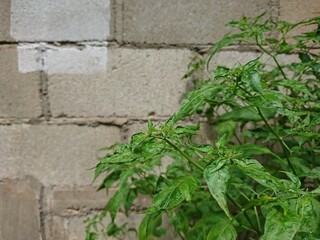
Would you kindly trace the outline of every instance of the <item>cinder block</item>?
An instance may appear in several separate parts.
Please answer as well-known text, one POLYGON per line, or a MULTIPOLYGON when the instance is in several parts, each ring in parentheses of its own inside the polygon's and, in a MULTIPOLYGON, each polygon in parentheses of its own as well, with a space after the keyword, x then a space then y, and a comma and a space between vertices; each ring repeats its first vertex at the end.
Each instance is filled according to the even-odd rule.
MULTIPOLYGON (((106 195, 105 191, 97 191, 95 187, 86 186, 88 187, 78 187, 74 188, 58 187, 54 188, 47 196, 49 211, 56 215, 62 216, 75 215, 84 215, 93 210, 102 210, 105 206, 109 198, 106 195)), ((108 194, 112 194, 115 192, 111 189, 108 194)))
MULTIPOLYGON (((279 17, 281 20, 290 21, 288 22, 294 23, 311 18, 319 16, 320 10, 320 1, 316 0, 306 0, 302 1, 298 0, 280 0, 280 13, 279 17)), ((309 31, 313 31, 317 29, 317 25, 312 25, 314 26, 310 26, 298 27, 291 31, 291 35, 296 35, 309 31)))
MULTIPOLYGON (((40 240, 40 214, 39 210, 40 208, 39 204, 40 192, 41 187, 40 183, 33 178, 28 177, 18 180, 6 180, 0 182, 0 239, 5 240, 9 239, 16 240, 22 239, 27 240, 40 240)), ((0 165, 5 166, 5 163, 0 165)))
POLYGON ((27 1, 21 0, 11 0, 11 36, 18 41, 72 41, 95 40, 106 40, 109 35, 110 7, 110 0, 67 0, 69 1, 59 0, 52 1, 50 0, 31 0, 27 1))
POLYGON ((15 46, 5 46, 0 47, 0 104, 0 117, 36 117, 40 116, 42 112, 40 94, 40 72, 35 70, 27 73, 23 71, 23 66, 20 61, 21 56, 20 55, 21 51, 15 46))
MULTIPOLYGON (((89 217, 93 216, 92 214, 87 216, 73 217, 66 217, 54 216, 48 221, 48 225, 46 229, 46 238, 49 240, 76 240, 85 239, 86 234, 85 231, 86 224, 83 222, 89 217)), ((138 227, 143 218, 143 214, 134 213, 130 213, 128 217, 123 213, 118 213, 116 222, 121 226, 121 224, 128 223, 127 228, 133 227, 138 230, 138 227)), ((127 239, 134 240, 138 239, 138 235, 132 231, 126 233, 125 238, 120 238, 121 239, 127 239)), ((107 226, 110 222, 110 218, 108 217, 103 223, 107 226)), ((114 240, 119 239, 119 238, 108 237, 107 239, 114 240)), ((106 238, 100 236, 99 240, 103 240, 106 238)), ((98 225, 98 229, 101 230, 101 225, 98 225)))
POLYGON ((151 1, 149 0, 123 0, 123 41, 128 42, 144 43, 189 44, 204 44, 211 43, 221 38, 225 34, 232 30, 223 26, 228 22, 232 20, 238 20, 244 16, 255 16, 264 12, 268 12, 272 6, 272 0, 206 0, 198 1, 182 0, 178 1, 164 0, 151 1))
POLYGON ((37 125, 31 125, 21 124, 23 125, 0 126, 0 134, 1 136, 0 149, 1 154, 0 161, 0 177, 15 177, 27 174, 35 176, 38 179, 45 185, 91 185, 93 178, 93 170, 89 168, 93 168, 97 163, 98 149, 105 146, 112 144, 120 139, 120 132, 117 127, 107 126, 92 127, 82 126, 66 125, 58 126, 41 124, 37 125))
POLYGON ((78 117, 83 116, 87 117, 94 116, 131 116, 138 117, 150 115, 161 116, 167 116, 177 110, 182 97, 186 90, 188 81, 180 79, 186 71, 191 55, 191 51, 184 49, 142 49, 112 48, 107 50, 102 46, 100 51, 106 52, 105 58, 98 54, 99 48, 94 51, 87 49, 87 55, 82 55, 80 49, 58 49, 60 57, 60 65, 65 63, 64 59, 69 59, 67 65, 78 64, 72 71, 68 70, 64 70, 63 66, 54 66, 52 63, 50 52, 48 55, 49 89, 49 97, 53 116, 74 116, 78 117), (92 59, 87 61, 90 64, 83 64, 82 68, 77 59, 83 60, 81 56, 85 56, 92 59), (98 68, 94 59, 98 59, 99 65, 102 61, 105 65, 101 64, 98 68), (69 58, 71 51, 73 55, 73 59, 69 58), (88 74, 85 74, 86 69, 88 74))
POLYGON ((306 0, 302 1, 298 0, 280 0, 280 19, 292 22, 298 22, 305 19, 319 16, 320 8, 320 1, 314 0, 306 0))
MULTIPOLYGON (((103 210, 105 206, 108 201, 113 195, 117 189, 113 188, 109 189, 108 194, 103 190, 97 192, 97 187, 89 186, 85 186, 83 187, 75 187, 71 188, 65 187, 56 187, 51 191, 47 191, 46 196, 47 203, 46 207, 48 212, 51 212, 56 215, 63 216, 78 216, 87 215, 88 212, 103 210)), ((132 210, 139 210, 144 209, 151 206, 151 198, 144 196, 140 196, 133 202, 132 210)))
POLYGON ((3 0, 1 1, 0 14, 0 23, 1 21, 0 30, 0 41, 11 41, 12 39, 10 36, 10 5, 11 1, 9 0, 3 0))

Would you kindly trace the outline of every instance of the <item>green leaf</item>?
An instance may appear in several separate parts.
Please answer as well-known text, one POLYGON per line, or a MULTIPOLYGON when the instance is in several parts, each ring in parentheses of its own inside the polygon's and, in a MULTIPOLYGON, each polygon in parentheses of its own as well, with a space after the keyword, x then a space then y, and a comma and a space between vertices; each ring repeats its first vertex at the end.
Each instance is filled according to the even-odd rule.
POLYGON ((206 85, 201 88, 195 90, 189 93, 186 99, 184 99, 178 112, 171 117, 168 121, 168 122, 172 122, 174 123, 182 119, 187 116, 189 116, 195 113, 203 108, 207 100, 212 98, 223 88, 220 86, 212 85, 214 86, 209 85, 209 86, 206 85))
POLYGON ((255 91, 259 93, 260 93, 264 90, 263 89, 261 82, 261 78, 260 74, 256 71, 247 71, 249 72, 245 72, 241 78, 242 81, 247 82, 248 82, 250 87, 255 91))
POLYGON ((112 221, 114 221, 116 216, 120 209, 120 207, 126 203, 126 199, 129 193, 130 188, 129 185, 128 185, 121 187, 114 195, 109 201, 106 206, 106 211, 107 209, 110 213, 112 221))
POLYGON ((312 97, 312 95, 309 90, 306 86, 306 84, 302 82, 296 80, 286 79, 284 80, 282 80, 274 81, 273 84, 277 84, 276 85, 285 87, 296 91, 301 92, 307 95, 312 97))
POLYGON ((133 203, 137 196, 137 193, 136 189, 130 189, 126 198, 126 201, 124 203, 124 209, 126 213, 126 215, 129 211, 133 203))
POLYGON ((227 142, 229 142, 233 136, 235 132, 236 128, 236 122, 232 121, 223 121, 218 123, 214 126, 219 138, 225 134, 226 136, 227 142))
POLYGON ((243 153, 243 155, 242 155, 244 158, 253 156, 254 155, 268 154, 272 154, 273 156, 273 153, 266 147, 261 146, 256 144, 251 144, 247 143, 249 144, 244 144, 235 146, 235 149, 243 153))
POLYGON ((215 160, 208 165, 207 166, 204 171, 204 177, 207 184, 209 188, 211 194, 216 201, 229 218, 231 218, 231 217, 227 204, 226 196, 228 184, 228 182, 231 176, 230 177, 230 172, 228 166, 223 161, 219 161, 215 160))
POLYGON ((110 172, 110 175, 109 173, 102 182, 98 189, 98 190, 105 189, 108 193, 109 188, 116 182, 119 180, 121 172, 119 171, 113 171, 115 172, 110 172))
POLYGON ((313 194, 320 195, 320 186, 312 191, 310 192, 313 194))
POLYGON ((152 213, 159 211, 170 209, 175 207, 184 201, 189 201, 194 191, 198 188, 199 184, 198 180, 196 179, 192 176, 182 176, 177 179, 173 180, 170 184, 162 189, 159 193, 154 196, 152 206, 145 212, 149 214, 152 213))
POLYGON ((309 169, 300 174, 299 175, 299 176, 304 177, 306 177, 314 179, 320 178, 320 167, 315 167, 317 168, 314 168, 310 170, 309 169))
MULTIPOLYGON (((255 107, 247 106, 248 107, 237 108, 233 110, 230 112, 224 114, 219 117, 219 121, 225 121, 229 120, 236 121, 260 121, 262 120, 261 117, 255 107)), ((264 117, 268 118, 275 114, 274 109, 270 109, 264 108, 261 110, 264 116, 264 117)))
POLYGON ((234 37, 237 35, 228 35, 230 36, 226 36, 215 44, 214 45, 212 48, 210 55, 207 61, 207 69, 209 69, 209 65, 212 59, 215 55, 218 52, 224 47, 232 45, 236 42, 236 38, 234 37))
POLYGON ((232 222, 228 220, 223 220, 225 221, 220 221, 220 222, 212 226, 212 227, 207 237, 207 240, 235 240, 237 236, 236 230, 235 229, 232 224, 232 222))
POLYGON ((128 178, 134 174, 134 170, 131 169, 129 170, 121 173, 119 181, 119 186, 118 190, 112 197, 107 204, 105 208, 105 210, 109 211, 111 216, 112 221, 114 221, 116 216, 119 211, 121 206, 124 206, 129 203, 126 202, 128 197, 130 198, 132 202, 132 198, 130 196, 130 186, 128 183, 128 178))
POLYGON ((139 240, 152 240, 157 239, 154 237, 159 237, 165 233, 165 229, 160 228, 160 227, 162 223, 162 213, 158 212, 158 213, 149 214, 145 215, 145 216, 139 226, 139 230, 138 237, 139 235, 139 240))
POLYGON ((279 190, 282 186, 282 184, 279 179, 273 176, 269 173, 266 170, 257 160, 251 159, 240 159, 242 160, 235 159, 234 162, 241 171, 248 176, 252 178, 265 187, 273 189, 275 191, 279 190))
POLYGON ((314 212, 312 201, 310 197, 309 196, 305 196, 297 199, 296 207, 296 211, 299 216, 300 216, 301 220, 301 225, 305 225, 311 219, 313 215, 313 210, 314 212))
POLYGON ((267 215, 265 224, 264 233, 262 237, 261 236, 261 240, 292 240, 298 231, 300 227, 300 216, 294 212, 292 211, 288 211, 286 215, 281 211, 275 210, 277 209, 272 209, 267 215))
POLYGON ((306 53, 300 52, 299 54, 298 52, 299 58, 301 61, 301 62, 306 63, 311 61, 311 57, 306 53))

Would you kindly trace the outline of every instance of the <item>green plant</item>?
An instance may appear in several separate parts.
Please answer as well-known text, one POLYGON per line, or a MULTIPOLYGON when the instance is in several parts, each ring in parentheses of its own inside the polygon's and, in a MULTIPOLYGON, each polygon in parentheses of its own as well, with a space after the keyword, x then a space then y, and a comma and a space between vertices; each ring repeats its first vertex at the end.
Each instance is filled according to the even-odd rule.
POLYGON ((119 211, 128 212, 137 196, 145 195, 152 198, 152 205, 143 212, 144 216, 137 233, 140 240, 156 239, 166 232, 161 226, 162 217, 166 214, 178 238, 185 239, 229 240, 234 239, 252 239, 273 240, 278 239, 313 240, 320 239, 320 189, 319 185, 320 171, 320 135, 319 131, 320 115, 320 58, 312 51, 320 46, 320 17, 293 24, 284 21, 264 20, 262 16, 229 22, 229 26, 239 29, 238 33, 227 35, 210 49, 207 59, 200 55, 192 59, 185 77, 206 76, 197 80, 197 87, 187 95, 178 112, 174 113, 164 124, 155 124, 149 121, 147 132, 134 134, 128 144, 118 144, 111 147, 113 153, 101 158, 95 169, 95 177, 105 176, 99 189, 108 190, 112 186, 117 186, 117 191, 108 202, 103 212, 87 222, 87 239, 97 239, 97 225, 109 213, 112 221, 102 232, 106 235, 118 236, 127 230, 125 225, 117 226, 114 221, 119 211), (244 44, 257 50, 257 57, 245 64, 236 64, 231 68, 221 66, 211 69, 211 61, 225 46, 244 44), (207 117, 207 123, 212 124, 217 134, 213 144, 197 144, 193 138, 199 134, 199 125, 181 125, 181 121, 198 115, 207 117), (297 36, 291 36, 292 30, 309 25, 319 26, 316 31, 303 33, 297 36), (162 167, 164 156, 169 156, 172 160, 166 167, 162 167), (279 60, 285 53, 291 62, 284 64, 279 60))

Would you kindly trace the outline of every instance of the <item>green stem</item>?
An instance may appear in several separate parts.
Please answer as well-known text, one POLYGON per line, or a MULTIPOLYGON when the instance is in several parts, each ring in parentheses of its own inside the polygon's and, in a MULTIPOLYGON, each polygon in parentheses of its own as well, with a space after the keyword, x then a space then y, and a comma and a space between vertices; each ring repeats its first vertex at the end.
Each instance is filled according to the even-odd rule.
POLYGON ((189 161, 189 163, 190 163, 199 169, 199 170, 204 171, 204 168, 196 162, 193 160, 186 154, 173 143, 169 140, 165 138, 163 138, 165 141, 177 151, 189 161))
POLYGON ((280 143, 283 149, 288 165, 294 174, 296 174, 296 173, 292 164, 288 156, 287 152, 291 153, 291 150, 287 145, 282 139, 274 130, 270 125, 267 120, 264 116, 259 107, 256 107, 257 110, 259 115, 270 131, 276 138, 280 143))
POLYGON ((283 69, 275 56, 269 51, 262 46, 259 41, 256 35, 255 40, 257 45, 261 50, 272 58, 276 64, 280 71, 282 75, 285 79, 288 79, 286 75, 283 70, 283 69))
POLYGON ((259 232, 260 231, 262 231, 261 225, 258 212, 257 213, 257 208, 255 205, 254 209, 256 218, 258 225, 259 232))
MULTIPOLYGON (((274 130, 270 125, 267 120, 264 116, 260 108, 255 106, 256 110, 257 108, 258 113, 262 120, 265 124, 269 130, 276 138, 279 142, 282 148, 285 155, 285 158, 289 167, 294 174, 296 174, 296 173, 290 160, 288 156, 287 152, 291 153, 292 152, 290 148, 287 145, 281 138, 274 130)), ((240 89, 246 93, 247 93, 251 98, 252 94, 242 87, 240 86, 238 86, 240 89)))
POLYGON ((233 199, 232 198, 229 194, 226 194, 228 199, 238 208, 240 209, 241 213, 243 213, 244 216, 254 231, 258 232, 259 234, 261 233, 258 228, 257 230, 255 226, 252 222, 250 218, 246 212, 245 213, 245 208, 244 210, 240 204, 239 204, 233 199))

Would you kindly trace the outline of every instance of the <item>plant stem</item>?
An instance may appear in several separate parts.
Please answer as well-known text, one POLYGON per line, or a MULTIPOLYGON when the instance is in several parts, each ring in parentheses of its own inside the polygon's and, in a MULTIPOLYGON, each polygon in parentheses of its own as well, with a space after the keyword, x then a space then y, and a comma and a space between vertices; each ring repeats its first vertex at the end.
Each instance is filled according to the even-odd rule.
POLYGON ((286 144, 274 130, 270 125, 267 120, 264 116, 259 107, 256 107, 257 110, 259 115, 270 131, 276 138, 280 143, 283 149, 285 156, 286 159, 289 167, 292 171, 295 175, 296 173, 292 164, 287 154, 287 152, 291 153, 291 150, 286 144))
POLYGON ((260 231, 262 231, 261 225, 259 217, 257 210, 257 208, 255 205, 254 208, 256 218, 258 225, 259 232, 260 231))
POLYGON ((283 70, 283 69, 275 56, 269 51, 262 46, 258 40, 257 35, 255 38, 256 43, 259 48, 273 59, 280 71, 282 75, 285 79, 288 79, 286 75, 283 70))
POLYGON ((241 212, 242 213, 243 213, 248 222, 254 231, 258 232, 260 235, 261 233, 258 228, 257 230, 255 226, 252 222, 250 218, 246 212, 245 213, 245 208, 244 210, 240 204, 239 204, 233 199, 232 198, 229 194, 226 194, 228 199, 237 207, 238 207, 241 212))
POLYGON ((204 168, 192 159, 180 149, 173 143, 169 140, 165 138, 163 138, 165 141, 177 151, 189 161, 189 163, 190 163, 199 169, 199 170, 204 171, 204 168))

